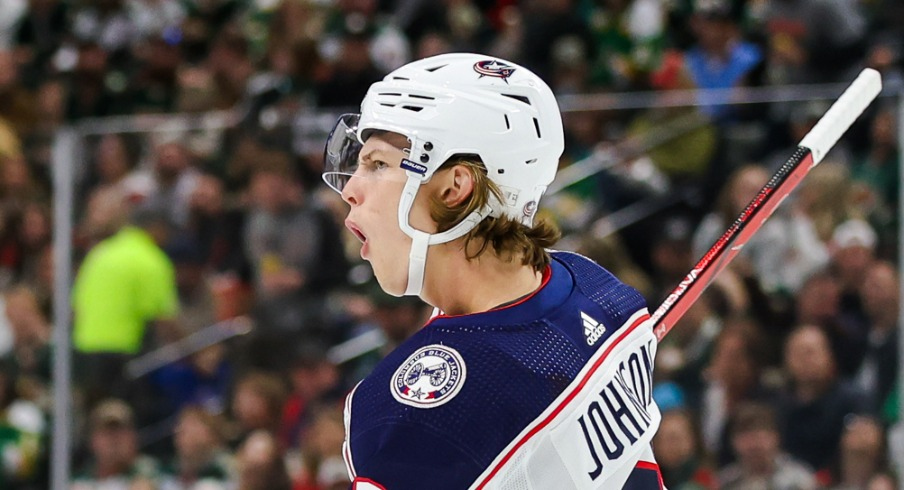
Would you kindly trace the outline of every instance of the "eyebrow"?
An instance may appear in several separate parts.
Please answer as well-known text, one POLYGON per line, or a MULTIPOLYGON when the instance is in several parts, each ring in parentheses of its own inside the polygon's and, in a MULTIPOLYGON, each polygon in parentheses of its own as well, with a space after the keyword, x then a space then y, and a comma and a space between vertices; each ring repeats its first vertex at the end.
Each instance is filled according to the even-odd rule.
MULTIPOLYGON (((366 162, 372 160, 372 155, 376 152, 385 152, 387 149, 377 148, 373 148, 365 153, 360 153, 358 159, 362 162, 366 162)), ((401 151, 406 154, 408 154, 410 150, 403 148, 399 148, 393 145, 389 145, 394 149, 401 151)))

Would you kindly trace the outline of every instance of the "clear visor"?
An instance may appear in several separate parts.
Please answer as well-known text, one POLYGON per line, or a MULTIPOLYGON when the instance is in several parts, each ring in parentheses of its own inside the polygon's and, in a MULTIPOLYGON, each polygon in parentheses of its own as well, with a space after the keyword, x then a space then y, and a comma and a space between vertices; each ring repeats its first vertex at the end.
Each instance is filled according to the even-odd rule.
MULTIPOLYGON (((327 140, 325 148, 323 176, 324 181, 333 189, 341 193, 352 176, 392 180, 403 182, 407 180, 406 172, 401 169, 401 162, 406 156, 388 155, 384 152, 397 150, 404 155, 408 154, 409 150, 387 142, 389 146, 378 144, 374 144, 374 150, 380 149, 383 153, 383 159, 388 160, 380 163, 386 165, 378 166, 372 161, 362 163, 360 153, 365 145, 357 137, 360 114, 346 114, 340 117, 327 140)), ((399 135, 406 140, 406 146, 411 144, 411 140, 399 135)))
POLYGON ((357 128, 360 118, 360 114, 343 114, 338 120, 330 134, 325 145, 323 178, 327 185, 341 193, 351 176, 355 174, 359 163, 359 155, 363 145, 357 138, 357 128))

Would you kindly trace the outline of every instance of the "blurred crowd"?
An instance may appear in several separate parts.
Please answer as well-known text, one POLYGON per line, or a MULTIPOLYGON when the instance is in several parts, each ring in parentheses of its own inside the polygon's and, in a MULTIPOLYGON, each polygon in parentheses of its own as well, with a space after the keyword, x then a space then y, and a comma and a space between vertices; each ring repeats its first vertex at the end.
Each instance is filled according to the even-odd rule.
MULTIPOLYGON (((0 489, 46 489, 52 428, 52 169, 56 129, 98 117, 229 112, 236 122, 224 129, 131 123, 83 134, 71 158, 76 181, 73 286, 73 489, 322 490, 348 487, 341 456, 343 396, 383 355, 422 326, 431 309, 416 299, 381 294, 342 223, 343 204, 319 183, 323 134, 307 122, 354 110, 370 84, 411 59, 452 51, 474 51, 509 59, 535 70, 563 97, 642 92, 652 103, 644 109, 590 110, 564 106, 567 145, 561 168, 598 166, 604 169, 544 199, 544 210, 565 232, 561 247, 585 253, 640 290, 654 308, 735 218, 829 105, 827 100, 738 105, 725 95, 680 102, 681 90, 847 83, 866 65, 880 70, 887 86, 901 87, 904 71, 904 3, 888 0, 0 0, 0 438, 0 489), (157 349, 168 345, 190 345, 166 363, 157 349), (235 320, 250 319, 251 333, 229 335, 235 320), (615 221, 627 208, 636 219, 615 221)), ((654 445, 667 487, 673 489, 895 489, 904 452, 904 434, 898 426, 898 249, 899 133, 893 97, 878 100, 674 328, 658 350, 655 396, 665 414, 654 445)))

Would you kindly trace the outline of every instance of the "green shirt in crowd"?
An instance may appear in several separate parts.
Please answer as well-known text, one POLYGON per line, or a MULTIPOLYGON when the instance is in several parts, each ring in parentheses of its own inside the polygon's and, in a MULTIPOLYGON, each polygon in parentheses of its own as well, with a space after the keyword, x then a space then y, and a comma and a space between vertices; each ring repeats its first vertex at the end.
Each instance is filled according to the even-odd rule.
POLYGON ((111 353, 134 354, 140 350, 147 323, 155 319, 171 317, 177 313, 178 305, 174 266, 162 250, 144 230, 135 227, 127 226, 111 237, 100 242, 88 253, 78 272, 73 289, 74 329, 74 346, 78 351, 86 353, 111 353))

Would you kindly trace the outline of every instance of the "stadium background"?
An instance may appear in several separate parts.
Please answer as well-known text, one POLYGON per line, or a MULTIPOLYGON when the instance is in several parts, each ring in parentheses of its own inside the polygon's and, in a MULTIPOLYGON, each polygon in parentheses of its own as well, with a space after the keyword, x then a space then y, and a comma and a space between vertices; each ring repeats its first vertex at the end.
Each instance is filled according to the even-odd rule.
POLYGON ((559 181, 541 207, 566 233, 560 248, 577 250, 599 261, 658 305, 862 66, 881 70, 887 90, 663 342, 657 361, 657 398, 666 416, 655 447, 669 489, 738 488, 766 481, 750 474, 766 467, 776 488, 895 488, 904 453, 898 422, 899 226, 904 7, 894 0, 101 0, 0 0, 0 331, 0 488, 39 489, 71 480, 73 488, 246 489, 326 489, 347 487, 340 456, 342 396, 386 351, 421 325, 429 310, 417 301, 380 294, 357 254, 358 244, 342 230, 343 204, 319 183, 322 144, 337 114, 354 110, 370 83, 412 58, 450 51, 482 52, 519 62, 545 77, 560 98, 568 138, 559 181), (115 244, 132 274, 91 276, 85 258, 109 251, 115 244), (78 315, 110 319, 112 310, 142 320, 138 330, 112 324, 86 328, 78 315), (164 364, 158 348, 188 339, 211 345, 164 364), (64 303, 74 282, 87 293, 64 303), (137 369, 134 359, 151 360, 152 372, 137 369), (140 348, 121 332, 143 334, 140 348), (153 274, 140 269, 145 260, 157 265, 153 274), (73 352, 68 350, 70 325, 75 331, 73 352))

